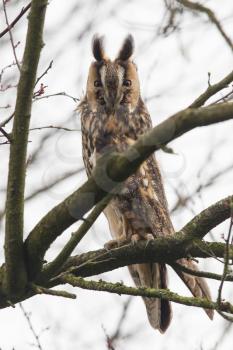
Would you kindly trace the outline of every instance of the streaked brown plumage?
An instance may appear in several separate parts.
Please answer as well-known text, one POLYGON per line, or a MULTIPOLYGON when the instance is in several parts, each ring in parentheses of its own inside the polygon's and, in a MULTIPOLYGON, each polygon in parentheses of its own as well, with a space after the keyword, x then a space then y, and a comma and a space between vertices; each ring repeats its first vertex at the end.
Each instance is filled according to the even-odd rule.
MULTIPOLYGON (((111 150, 123 151, 137 140, 139 136, 152 127, 150 117, 146 107, 140 96, 140 89, 137 68, 131 58, 133 51, 133 36, 128 36, 125 40, 116 60, 112 61, 106 56, 103 46, 103 38, 95 37, 93 41, 93 54, 96 60, 90 65, 86 94, 79 106, 82 124, 83 160, 89 177, 98 157, 111 150)), ((135 174, 127 179, 120 193, 115 196, 104 211, 107 218, 112 236, 117 240, 129 238, 134 241, 141 239, 149 240, 155 237, 173 234, 174 230, 170 218, 160 172, 154 155, 148 158, 140 167, 135 174)), ((136 285, 157 288, 167 288, 167 274, 165 264, 136 264, 128 267, 136 285)), ((163 333, 169 325, 172 315, 170 302, 165 300, 144 298, 149 320, 153 327, 163 333)), ((203 297, 211 299, 207 283, 201 278, 195 277, 179 272, 178 274, 190 290, 194 296, 203 297)), ((196 264, 182 258, 181 263, 193 269, 197 269, 196 264)), ((213 314, 212 310, 205 310, 212 320, 213 314)))

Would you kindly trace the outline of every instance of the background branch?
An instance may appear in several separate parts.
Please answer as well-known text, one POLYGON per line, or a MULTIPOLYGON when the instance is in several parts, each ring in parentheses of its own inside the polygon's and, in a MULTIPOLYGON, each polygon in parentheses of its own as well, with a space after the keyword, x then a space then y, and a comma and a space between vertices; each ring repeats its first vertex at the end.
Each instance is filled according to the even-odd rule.
POLYGON ((233 43, 229 36, 227 35, 222 26, 220 21, 217 18, 214 12, 209 8, 203 5, 198 2, 194 2, 187 0, 177 0, 177 2, 181 4, 187 8, 198 12, 205 13, 208 17, 211 23, 212 22, 213 23, 221 35, 224 39, 230 49, 233 51, 233 43))

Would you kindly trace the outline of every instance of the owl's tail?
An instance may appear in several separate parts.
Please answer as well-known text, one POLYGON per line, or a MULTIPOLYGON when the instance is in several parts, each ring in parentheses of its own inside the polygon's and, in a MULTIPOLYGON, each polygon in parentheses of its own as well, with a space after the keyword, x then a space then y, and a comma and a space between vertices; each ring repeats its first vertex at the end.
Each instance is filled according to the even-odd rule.
MULTIPOLYGON (((147 287, 159 289, 167 289, 167 272, 165 264, 136 264, 129 266, 129 270, 137 287, 147 287)), ((162 334, 165 332, 169 325, 172 317, 172 311, 170 301, 157 298, 143 298, 146 308, 149 321, 152 327, 159 330, 162 334)))
MULTIPOLYGON (((190 275, 183 272, 177 268, 173 266, 172 266, 175 271, 185 284, 191 292, 194 297, 207 298, 205 299, 211 300, 211 296, 209 288, 204 278, 190 275)), ((198 271, 198 269, 197 264, 192 261, 185 259, 181 259, 177 261, 177 262, 187 268, 198 271)), ((204 309, 209 318, 212 320, 214 315, 214 310, 208 309, 204 309)))

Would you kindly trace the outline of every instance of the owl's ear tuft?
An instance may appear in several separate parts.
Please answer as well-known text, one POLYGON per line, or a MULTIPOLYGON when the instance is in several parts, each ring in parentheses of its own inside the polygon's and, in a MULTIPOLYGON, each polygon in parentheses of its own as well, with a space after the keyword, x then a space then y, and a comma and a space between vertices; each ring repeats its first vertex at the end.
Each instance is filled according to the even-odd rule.
POLYGON ((92 50, 94 58, 99 62, 104 60, 105 59, 104 46, 104 37, 102 36, 98 36, 96 33, 93 38, 92 45, 92 50))
POLYGON ((134 40, 132 34, 128 35, 124 41, 121 49, 118 55, 117 59, 124 61, 126 61, 132 56, 134 49, 134 40))

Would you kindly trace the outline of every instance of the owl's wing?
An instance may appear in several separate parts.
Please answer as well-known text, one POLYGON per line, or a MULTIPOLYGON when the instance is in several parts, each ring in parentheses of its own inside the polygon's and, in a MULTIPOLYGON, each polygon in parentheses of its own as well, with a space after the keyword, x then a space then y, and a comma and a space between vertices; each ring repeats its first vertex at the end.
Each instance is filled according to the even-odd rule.
MULTIPOLYGON (((137 287, 163 288, 166 289, 167 287, 167 275, 166 266, 163 264, 135 264, 128 267, 134 282, 137 287)), ((151 298, 143 298, 146 308, 149 321, 152 327, 159 330, 163 334, 169 326, 172 316, 172 312, 171 305, 170 301, 166 300, 157 299, 151 298)), ((127 229, 127 220, 125 216, 120 212, 117 206, 115 201, 113 200, 107 207, 104 211, 109 223, 110 230, 112 237, 118 240, 126 239, 128 234, 127 229)))

